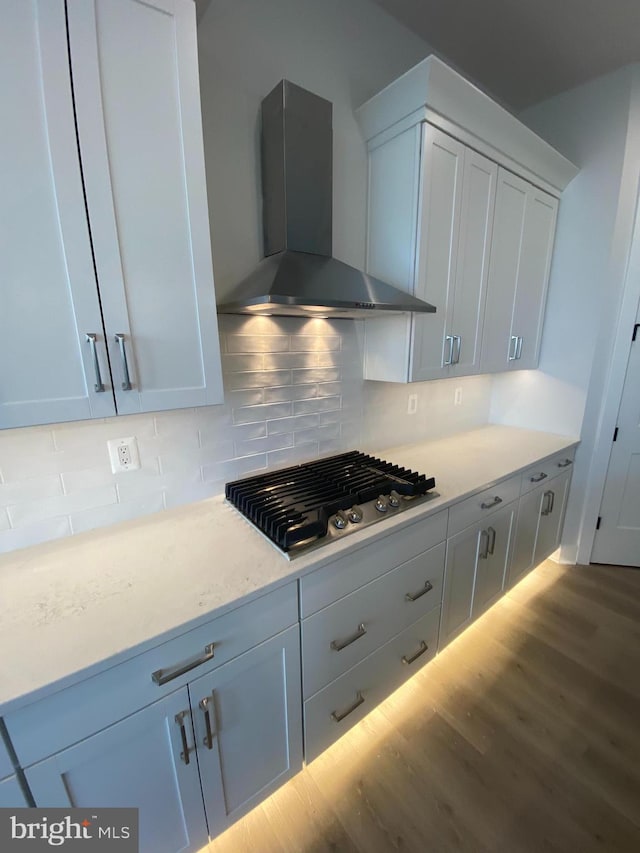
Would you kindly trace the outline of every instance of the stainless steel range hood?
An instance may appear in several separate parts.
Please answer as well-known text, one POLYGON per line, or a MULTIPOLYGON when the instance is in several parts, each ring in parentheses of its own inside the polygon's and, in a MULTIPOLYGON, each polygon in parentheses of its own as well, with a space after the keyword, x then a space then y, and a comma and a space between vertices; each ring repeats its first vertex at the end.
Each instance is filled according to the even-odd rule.
POLYGON ((435 307, 332 257, 332 103, 283 79, 262 102, 262 166, 264 258, 252 273, 236 286, 229 300, 218 307, 218 313, 350 317, 375 316, 384 311, 434 313, 435 307))

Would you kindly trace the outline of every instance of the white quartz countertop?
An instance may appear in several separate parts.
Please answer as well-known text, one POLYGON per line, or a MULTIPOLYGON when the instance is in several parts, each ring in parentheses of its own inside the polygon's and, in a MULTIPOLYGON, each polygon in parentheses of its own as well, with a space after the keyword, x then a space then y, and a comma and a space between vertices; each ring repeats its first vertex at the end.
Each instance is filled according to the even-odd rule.
POLYGON ((436 488, 441 497, 290 561, 277 550, 220 496, 132 521, 0 556, 0 713, 75 682, 142 651, 306 573, 419 518, 443 508, 545 458, 577 444, 575 438, 500 426, 488 426, 444 439, 378 451, 362 448, 387 460, 436 478, 436 488))

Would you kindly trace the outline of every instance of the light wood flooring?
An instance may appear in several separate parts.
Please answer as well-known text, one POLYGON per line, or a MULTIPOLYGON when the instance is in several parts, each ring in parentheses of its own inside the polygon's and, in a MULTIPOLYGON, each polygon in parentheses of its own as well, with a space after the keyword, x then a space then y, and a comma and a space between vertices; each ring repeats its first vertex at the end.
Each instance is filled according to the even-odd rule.
POLYGON ((604 566, 564 567, 548 561, 536 570, 401 689, 283 788, 208 846, 210 853, 393 853, 448 853, 544 853, 640 853, 640 570, 604 566))

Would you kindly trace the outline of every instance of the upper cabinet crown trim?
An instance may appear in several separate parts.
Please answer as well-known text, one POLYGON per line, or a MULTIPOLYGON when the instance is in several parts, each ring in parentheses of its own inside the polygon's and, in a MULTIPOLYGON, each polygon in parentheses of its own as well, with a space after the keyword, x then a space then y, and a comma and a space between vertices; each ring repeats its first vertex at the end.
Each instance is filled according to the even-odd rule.
POLYGON ((356 112, 364 136, 369 141, 392 126, 411 116, 412 122, 427 119, 507 168, 529 176, 536 183, 543 183, 561 193, 579 171, 577 167, 513 115, 438 58, 432 55, 423 60, 361 106, 356 112))

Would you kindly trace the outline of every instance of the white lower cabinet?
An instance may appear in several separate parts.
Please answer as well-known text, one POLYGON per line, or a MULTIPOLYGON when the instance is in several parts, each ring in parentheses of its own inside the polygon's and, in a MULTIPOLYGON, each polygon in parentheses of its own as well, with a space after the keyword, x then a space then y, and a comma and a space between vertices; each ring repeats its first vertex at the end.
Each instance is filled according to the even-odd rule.
POLYGON ((445 646, 499 597, 503 588, 512 550, 514 524, 518 505, 516 500, 448 539, 439 645, 441 651, 445 646))
POLYGON ((27 801, 16 775, 14 774, 0 780, 0 808, 18 808, 27 807, 30 805, 27 801))
POLYGON ((185 687, 150 706, 26 770, 25 774, 37 807, 135 807, 139 809, 140 850, 144 853, 184 853, 197 850, 207 843, 208 837, 202 801, 187 688, 185 687))
POLYGON ((193 713, 202 789, 210 833, 213 838, 302 768, 300 665, 298 626, 294 626, 249 652, 189 684, 193 713))
POLYGON ((571 475, 571 470, 565 470, 563 473, 543 483, 522 497, 520 501, 513 556, 507 584, 511 587, 527 573, 556 550, 560 542, 571 475))

